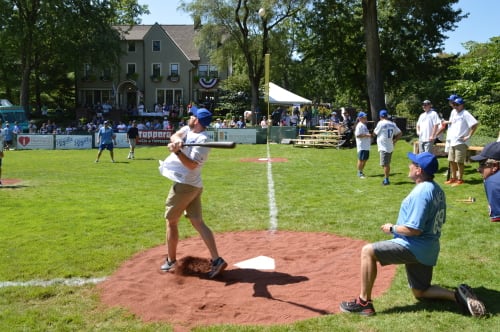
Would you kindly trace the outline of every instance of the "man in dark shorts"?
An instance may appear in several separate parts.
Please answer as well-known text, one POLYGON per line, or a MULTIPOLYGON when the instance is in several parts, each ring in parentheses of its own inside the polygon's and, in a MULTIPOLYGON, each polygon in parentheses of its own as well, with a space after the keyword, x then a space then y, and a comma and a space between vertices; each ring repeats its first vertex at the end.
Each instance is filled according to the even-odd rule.
POLYGON ((138 128, 135 120, 133 120, 131 126, 128 128, 127 133, 127 140, 129 144, 129 150, 128 159, 134 159, 135 157, 135 149, 137 141, 136 141, 139 134, 138 128))
POLYGON ((396 224, 387 223, 381 226, 381 230, 388 235, 393 234, 393 239, 365 245, 361 252, 361 274, 362 284, 360 295, 352 301, 341 302, 340 311, 368 316, 374 315, 375 311, 372 301, 371 293, 377 274, 377 261, 383 266, 393 264, 404 264, 406 268, 407 279, 414 296, 418 299, 438 299, 456 301, 464 311, 468 311, 473 316, 485 316, 485 306, 476 296, 469 286, 462 284, 454 292, 436 285, 431 285, 433 268, 436 264, 440 249, 440 242, 441 230, 446 218, 446 201, 444 192, 434 180, 434 175, 438 170, 438 162, 436 156, 428 152, 424 152, 418 155, 407 153, 411 162, 409 166, 409 176, 416 184, 414 188, 401 204, 398 220, 396 224))

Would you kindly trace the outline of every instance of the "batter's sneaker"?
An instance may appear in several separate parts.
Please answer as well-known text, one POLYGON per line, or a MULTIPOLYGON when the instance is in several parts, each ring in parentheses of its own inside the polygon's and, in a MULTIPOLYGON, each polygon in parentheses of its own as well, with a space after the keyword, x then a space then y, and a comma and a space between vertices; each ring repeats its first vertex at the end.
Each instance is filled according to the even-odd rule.
POLYGON ((172 271, 174 270, 176 265, 176 261, 170 261, 169 262, 168 257, 165 262, 160 268, 161 270, 166 272, 168 271, 172 271))
POLYGON ((455 292, 455 297, 458 303, 461 308, 465 313, 469 313, 473 316, 478 317, 484 316, 486 313, 486 309, 484 305, 477 297, 473 291, 471 287, 465 284, 460 284, 455 292))
POLYGON ((210 278, 213 278, 220 274, 227 266, 227 263, 220 257, 211 262, 211 270, 208 274, 209 279, 210 278))
POLYGON ((365 304, 362 304, 360 299, 359 298, 359 297, 351 301, 349 301, 341 302, 340 307, 341 312, 360 314, 358 315, 366 316, 370 316, 375 315, 375 309, 374 309, 372 301, 368 301, 367 300, 365 304))

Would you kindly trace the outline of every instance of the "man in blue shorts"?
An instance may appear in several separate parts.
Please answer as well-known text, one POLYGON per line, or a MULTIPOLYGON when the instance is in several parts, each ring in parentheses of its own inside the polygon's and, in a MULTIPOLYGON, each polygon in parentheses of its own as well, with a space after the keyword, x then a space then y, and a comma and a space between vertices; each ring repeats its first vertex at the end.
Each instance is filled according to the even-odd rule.
POLYGON ((106 149, 110 151, 111 160, 114 164, 113 142, 116 146, 116 136, 113 130, 110 125, 110 123, 107 119, 104 123, 104 126, 101 127, 98 132, 98 137, 97 144, 99 147, 97 158, 95 161, 96 163, 100 161, 99 160, 103 150, 106 149))
POLYGON ((475 156, 472 156, 471 159, 479 162, 478 172, 480 172, 484 180, 484 186, 489 205, 489 212, 491 222, 500 222, 500 171, 499 173, 500 165, 500 141, 487 144, 480 154, 475 156))
POLYGON ((464 311, 467 310, 472 316, 483 316, 486 310, 484 305, 476 296, 470 287, 463 284, 453 291, 431 284, 433 268, 436 264, 440 249, 440 242, 441 230, 446 218, 446 201, 444 192, 434 180, 434 175, 438 169, 437 157, 427 151, 417 155, 408 153, 411 162, 409 166, 409 176, 416 184, 414 188, 402 202, 396 224, 388 223, 381 226, 381 230, 388 235, 393 234, 393 239, 365 245, 361 252, 361 271, 362 287, 359 295, 355 300, 341 302, 340 311, 368 316, 374 315, 375 311, 372 301, 372 290, 377 274, 377 262, 383 266, 393 264, 404 264, 406 268, 407 279, 414 296, 418 299, 438 299, 456 301, 464 311))
POLYGON ((358 178, 365 179, 364 168, 369 157, 372 136, 367 127, 367 114, 363 112, 360 112, 357 117, 357 123, 355 129, 355 133, 357 150, 358 158, 357 166, 358 178))

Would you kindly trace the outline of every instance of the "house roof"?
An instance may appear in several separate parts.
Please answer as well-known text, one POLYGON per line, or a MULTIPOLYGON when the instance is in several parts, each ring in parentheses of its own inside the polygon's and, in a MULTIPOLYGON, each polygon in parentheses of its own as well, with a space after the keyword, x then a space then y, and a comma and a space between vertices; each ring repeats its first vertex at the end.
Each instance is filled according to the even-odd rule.
MULTIPOLYGON (((159 25, 185 55, 189 61, 200 61, 199 51, 194 42, 196 32, 193 25, 159 25)), ((126 25, 120 25, 116 27, 120 33, 121 37, 125 40, 143 40, 145 36, 154 25, 136 25, 132 26, 126 25)))

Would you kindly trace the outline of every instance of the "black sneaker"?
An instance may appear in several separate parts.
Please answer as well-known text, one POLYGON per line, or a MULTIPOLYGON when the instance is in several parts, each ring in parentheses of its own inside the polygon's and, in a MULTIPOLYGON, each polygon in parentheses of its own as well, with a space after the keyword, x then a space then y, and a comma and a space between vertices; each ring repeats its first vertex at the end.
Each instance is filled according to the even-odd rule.
POLYGON ((367 301, 364 305, 360 302, 359 298, 349 301, 341 302, 340 306, 340 310, 343 312, 349 313, 353 313, 365 316, 370 316, 375 315, 375 309, 374 309, 372 301, 367 301))
POLYGON ((227 266, 227 263, 220 257, 211 262, 211 270, 208 274, 209 279, 210 278, 213 278, 220 274, 227 266))
POLYGON ((169 262, 168 257, 165 262, 160 268, 161 270, 166 272, 174 270, 176 265, 176 261, 170 261, 169 262))
POLYGON ((478 317, 484 316, 486 314, 486 310, 484 305, 477 297, 473 291, 471 287, 465 284, 460 284, 455 292, 455 297, 459 305, 464 313, 469 313, 473 316, 478 317))

